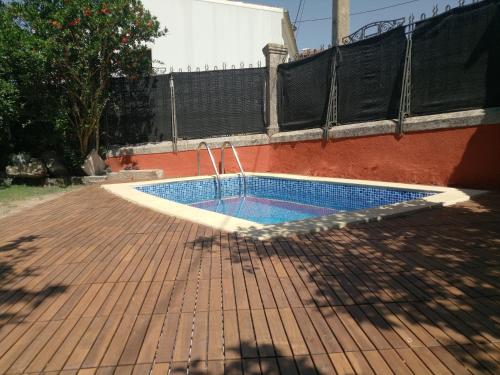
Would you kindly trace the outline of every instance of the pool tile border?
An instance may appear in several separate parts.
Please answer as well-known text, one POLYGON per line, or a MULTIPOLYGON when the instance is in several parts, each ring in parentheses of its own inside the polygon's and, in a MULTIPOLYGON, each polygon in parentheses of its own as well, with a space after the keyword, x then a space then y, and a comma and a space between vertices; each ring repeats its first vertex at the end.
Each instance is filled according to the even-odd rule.
MULTIPOLYGON (((174 202, 138 191, 136 187, 140 186, 163 183, 204 179, 213 179, 215 176, 200 176, 118 184, 101 185, 104 189, 128 201, 164 214, 231 233, 235 232, 243 236, 261 240, 279 237, 288 237, 294 235, 344 227, 350 224, 354 224, 373 221, 379 221, 388 217, 401 216, 417 211, 438 207, 447 206, 466 201, 473 197, 486 192, 482 190, 461 189, 423 185, 406 184, 375 181, 303 176, 287 174, 265 173, 247 173, 247 175, 327 182, 354 185, 372 186, 408 190, 433 191, 438 193, 420 199, 351 212, 342 213, 310 219, 279 224, 265 225, 174 202)), ((236 174, 227 174, 222 177, 236 176, 236 174)))

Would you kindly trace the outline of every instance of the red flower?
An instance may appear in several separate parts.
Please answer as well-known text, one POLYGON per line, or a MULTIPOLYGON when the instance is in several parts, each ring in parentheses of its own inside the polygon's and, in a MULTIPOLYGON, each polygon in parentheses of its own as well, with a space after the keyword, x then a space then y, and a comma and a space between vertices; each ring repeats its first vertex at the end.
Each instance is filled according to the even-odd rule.
POLYGON ((70 22, 69 25, 70 26, 74 26, 78 25, 81 21, 81 19, 80 18, 76 18, 76 19, 70 22))
POLYGON ((147 27, 150 28, 153 26, 153 21, 151 20, 150 19, 147 23, 147 27))
POLYGON ((122 44, 124 44, 128 42, 129 40, 128 36, 124 35, 126 36, 122 36, 121 41, 122 44))
POLYGON ((108 6, 103 6, 105 7, 101 9, 101 13, 104 14, 109 15, 107 14, 111 14, 111 11, 106 7, 108 6))
POLYGON ((88 17, 91 16, 92 16, 92 12, 89 8, 85 8, 84 11, 84 15, 88 17))

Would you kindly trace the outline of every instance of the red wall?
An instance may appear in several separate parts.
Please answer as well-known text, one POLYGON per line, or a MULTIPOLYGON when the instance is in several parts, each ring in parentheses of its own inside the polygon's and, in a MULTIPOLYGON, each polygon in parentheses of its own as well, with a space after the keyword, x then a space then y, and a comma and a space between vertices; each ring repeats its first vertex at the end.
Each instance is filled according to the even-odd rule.
MULTIPOLYGON (((496 189, 500 188, 500 125, 491 125, 466 128, 412 133, 399 138, 392 135, 385 135, 334 140, 327 142, 318 140, 257 146, 239 147, 238 150, 244 169, 248 171, 263 172, 291 173, 304 175, 321 176, 440 185, 496 189)), ((150 154, 110 158, 107 162, 115 172, 126 166, 133 166, 139 169, 163 169, 167 177, 191 176, 196 174, 196 151, 150 154)), ((202 174, 213 174, 212 169, 205 151, 202 151, 202 174)), ((236 171, 236 166, 228 149, 226 155, 228 171, 236 171)), ((215 152, 216 159, 221 160, 218 148, 215 152)))

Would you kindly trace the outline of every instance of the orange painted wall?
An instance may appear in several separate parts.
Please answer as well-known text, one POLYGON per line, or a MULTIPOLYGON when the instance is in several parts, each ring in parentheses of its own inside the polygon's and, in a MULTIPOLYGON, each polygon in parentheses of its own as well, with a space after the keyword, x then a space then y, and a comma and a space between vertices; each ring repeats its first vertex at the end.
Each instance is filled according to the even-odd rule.
MULTIPOLYGON (((303 175, 366 179, 385 181, 496 189, 500 188, 500 125, 495 125, 412 133, 400 138, 390 135, 386 135, 332 140, 328 142, 318 141, 310 141, 257 146, 239 147, 238 151, 245 170, 256 172, 294 173, 303 175)), ((110 158, 106 160, 114 172, 132 165, 139 169, 163 169, 167 177, 191 176, 196 174, 196 150, 186 152, 149 154, 110 158)), ((202 174, 212 174, 212 169, 205 151, 202 153, 202 174)), ((228 171, 236 171, 236 166, 228 150, 226 155, 228 171)), ((216 159, 220 161, 220 152, 217 148, 215 152, 216 159)))

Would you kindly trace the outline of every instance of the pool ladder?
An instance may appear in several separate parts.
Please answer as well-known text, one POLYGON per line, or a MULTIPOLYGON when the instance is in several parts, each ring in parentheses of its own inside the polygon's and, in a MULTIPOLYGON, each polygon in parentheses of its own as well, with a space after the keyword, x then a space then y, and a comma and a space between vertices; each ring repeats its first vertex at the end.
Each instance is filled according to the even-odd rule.
POLYGON ((215 173, 215 177, 217 182, 216 193, 218 192, 220 198, 222 194, 221 187, 221 183, 220 174, 225 174, 225 167, 224 160, 225 160, 224 156, 226 147, 229 146, 231 149, 236 161, 243 179, 243 183, 244 195, 246 195, 246 176, 241 163, 237 152, 235 147, 230 141, 226 141, 222 144, 221 149, 221 169, 220 173, 217 168, 213 154, 210 148, 206 142, 202 141, 198 146, 197 151, 197 167, 198 177, 200 174, 200 151, 203 146, 206 148, 208 153, 215 173))

